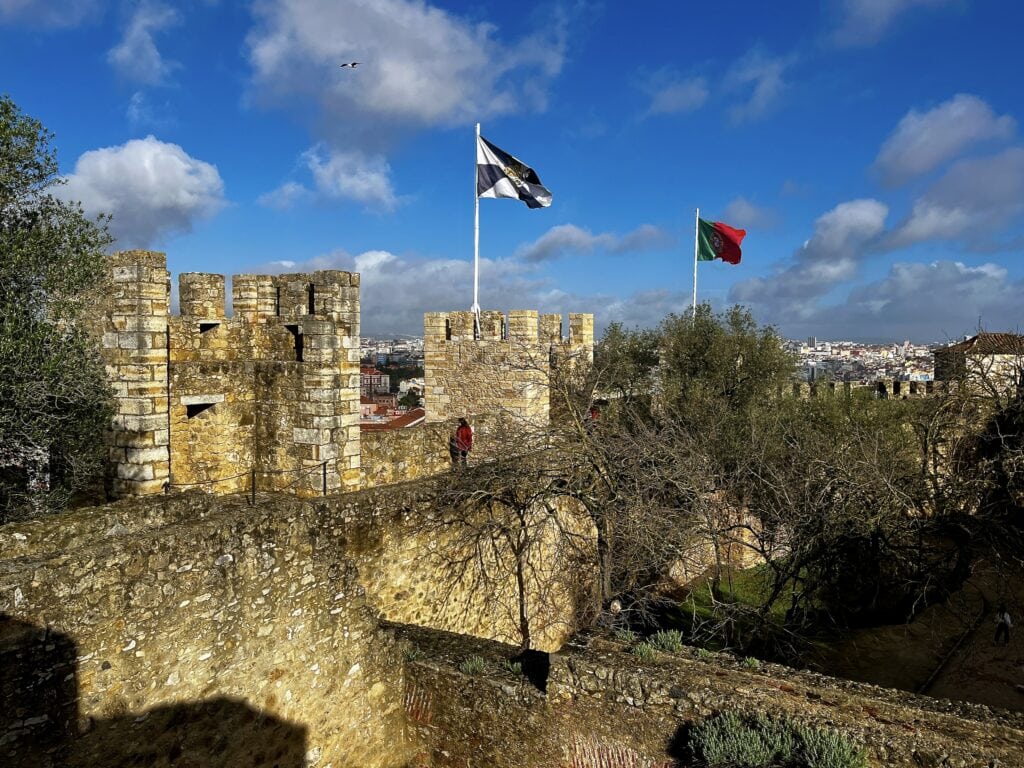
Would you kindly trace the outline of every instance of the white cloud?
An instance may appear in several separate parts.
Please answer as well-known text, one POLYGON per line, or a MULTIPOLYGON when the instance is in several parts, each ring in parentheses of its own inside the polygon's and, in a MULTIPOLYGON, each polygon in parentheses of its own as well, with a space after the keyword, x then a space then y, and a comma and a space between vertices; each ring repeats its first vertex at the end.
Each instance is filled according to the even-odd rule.
MULTIPOLYGON (((473 269, 471 260, 425 259, 400 256, 384 250, 373 250, 354 255, 338 250, 300 262, 272 262, 248 271, 272 273, 289 272, 309 272, 322 269, 341 269, 360 273, 361 324, 363 335, 422 334, 424 312, 467 310, 472 302, 473 269)), ((594 312, 598 335, 608 323, 615 321, 631 326, 653 327, 670 312, 682 312, 689 306, 689 294, 661 289, 641 292, 625 297, 606 294, 580 294, 563 291, 537 272, 537 267, 517 260, 480 260, 480 302, 483 308, 507 311, 514 309, 532 309, 547 313, 594 312)))
POLYGON ((327 197, 351 199, 370 207, 389 211, 394 210, 398 203, 390 179, 390 166, 383 156, 368 156, 358 151, 343 152, 331 151, 319 144, 307 151, 303 156, 313 177, 318 192, 327 197))
POLYGON ((915 8, 936 7, 949 4, 956 0, 840 0, 839 6, 840 16, 839 23, 833 34, 833 41, 842 46, 860 46, 873 44, 879 41, 900 16, 915 8))
POLYGON ((514 253, 515 257, 533 263, 553 260, 567 255, 586 254, 596 251, 605 251, 616 254, 629 253, 669 247, 674 243, 674 238, 654 225, 644 224, 622 236, 606 233, 596 235, 585 229, 572 224, 556 225, 533 242, 519 246, 514 253))
POLYGON ((351 137, 358 124, 393 128, 460 124, 496 115, 544 109, 548 82, 560 71, 564 56, 563 22, 556 13, 543 32, 512 41, 502 40, 494 24, 476 23, 419 0, 381 0, 371 3, 354 0, 259 0, 254 8, 259 24, 248 36, 249 55, 253 70, 253 82, 258 97, 287 102, 296 97, 313 100, 351 137), (359 69, 340 70, 339 62, 360 60, 359 69))
POLYGON ((175 9, 156 0, 143 0, 136 7, 124 30, 124 36, 118 45, 108 51, 107 60, 121 76, 128 80, 148 85, 160 85, 166 78, 178 65, 163 58, 156 46, 153 35, 178 23, 180 18, 175 9))
POLYGON ((954 261, 939 261, 931 263, 896 263, 882 280, 858 286, 842 303, 821 307, 797 321, 782 313, 772 319, 781 323, 783 332, 796 337, 812 334, 828 338, 890 339, 907 338, 923 342, 948 340, 976 331, 980 320, 982 326, 993 331, 1017 331, 1020 325, 1020 307, 1024 301, 1024 281, 1012 280, 1004 267, 992 263, 970 266, 954 261))
POLYGON ((166 235, 190 231, 196 221, 212 217, 225 205, 223 182, 215 166, 191 157, 178 145, 162 142, 151 136, 141 140, 132 140, 122 145, 89 151, 82 155, 59 193, 66 199, 80 201, 87 213, 93 216, 103 213, 112 214, 111 231, 118 239, 120 247, 144 247, 166 235))
POLYGON ((786 69, 793 63, 792 57, 770 57, 757 50, 753 50, 737 62, 725 75, 725 87, 729 90, 742 92, 749 90, 749 96, 745 102, 736 105, 730 111, 730 118, 737 123, 756 119, 763 116, 776 106, 789 85, 783 80, 786 69))
POLYGON ((648 115, 670 114, 694 111, 704 105, 708 97, 709 93, 706 81, 703 77, 696 77, 670 82, 660 82, 664 78, 658 77, 656 83, 652 83, 648 88, 651 98, 651 103, 647 111, 648 115))
POLYGON ((293 207, 310 195, 310 191, 300 184, 290 181, 267 193, 258 197, 257 202, 260 206, 280 210, 286 210, 293 207))
POLYGON ((75 27, 100 15, 104 5, 100 0, 0 0, 0 24, 9 23, 24 23, 30 25, 63 28, 75 27))
POLYGON ((761 228, 773 226, 776 222, 776 216, 771 210, 756 205, 742 196, 731 201, 726 207, 723 213, 723 218, 726 223, 732 226, 742 228, 761 228))
POLYGON ((915 202, 911 213, 888 238, 889 247, 895 248, 932 240, 974 239, 973 245, 983 246, 1000 230, 1024 217, 1024 148, 1014 147, 992 156, 958 161, 915 202))
POLYGON ((903 183, 914 177, 928 172, 957 155, 970 145, 987 140, 1009 138, 1015 132, 1016 120, 1006 115, 998 117, 984 100, 969 94, 957 94, 951 99, 926 112, 910 111, 902 118, 894 131, 884 143, 873 165, 886 184, 895 185, 903 183))
POLYGON ((888 210, 886 205, 874 199, 861 199, 840 204, 817 219, 813 236, 796 252, 789 266, 782 265, 769 277, 748 279, 734 284, 730 292, 730 300, 760 309, 773 317, 784 312, 804 316, 812 314, 820 297, 836 286, 855 277, 861 262, 871 251, 883 229, 888 210))

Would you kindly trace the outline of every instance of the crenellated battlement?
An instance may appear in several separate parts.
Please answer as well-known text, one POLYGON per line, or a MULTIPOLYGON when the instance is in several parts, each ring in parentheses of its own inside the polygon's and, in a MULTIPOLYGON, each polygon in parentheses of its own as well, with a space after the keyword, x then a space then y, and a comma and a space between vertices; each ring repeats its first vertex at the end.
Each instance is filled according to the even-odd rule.
POLYGON ((947 382, 927 381, 904 381, 891 379, 869 382, 795 382, 782 393, 803 399, 807 399, 822 396, 851 396, 858 391, 868 393, 880 399, 901 399, 930 397, 946 391, 948 387, 947 382))
POLYGON ((503 414, 538 422, 546 421, 549 414, 549 390, 551 366, 593 359, 593 315, 572 313, 568 318, 569 336, 562 337, 563 317, 557 314, 540 314, 534 310, 512 310, 507 315, 500 311, 481 311, 479 333, 475 333, 473 312, 435 312, 425 314, 424 348, 425 356, 425 401, 428 421, 441 421, 474 414, 503 414))
POLYGON ((260 489, 288 488, 303 496, 359 486, 359 275, 341 271, 278 275, 236 275, 232 280, 233 315, 226 314, 225 276, 208 273, 182 273, 178 278, 179 315, 169 313, 171 287, 164 253, 128 250, 109 257, 113 288, 102 307, 102 347, 115 394, 116 411, 111 438, 108 488, 113 496, 156 494, 170 488, 200 487, 215 492, 249 491, 254 475, 260 489))

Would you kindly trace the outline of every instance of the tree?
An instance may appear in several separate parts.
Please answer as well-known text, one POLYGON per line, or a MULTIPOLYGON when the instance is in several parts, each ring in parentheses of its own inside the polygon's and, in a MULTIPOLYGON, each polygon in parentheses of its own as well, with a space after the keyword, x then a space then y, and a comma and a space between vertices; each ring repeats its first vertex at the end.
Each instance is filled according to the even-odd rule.
POLYGON ((453 591, 460 590, 466 611, 490 611, 495 620, 492 629, 513 626, 523 652, 537 647, 538 642, 566 635, 577 628, 567 618, 588 601, 586 595, 592 588, 592 534, 574 499, 566 493, 565 470, 544 431, 535 424, 511 419, 500 419, 490 426, 486 438, 491 447, 487 461, 473 466, 460 466, 436 480, 433 501, 417 520, 417 528, 429 534, 430 541, 437 545, 422 552, 433 572, 441 574, 448 588, 444 603, 450 605, 460 600, 453 591))
POLYGON ((104 250, 111 242, 103 220, 97 223, 86 218, 80 206, 61 200, 52 193, 61 182, 51 135, 39 122, 23 114, 9 97, 0 97, 0 522, 62 506, 73 491, 89 484, 96 476, 105 449, 98 437, 110 425, 111 395, 98 349, 82 321, 91 296, 96 296, 104 275, 104 250))

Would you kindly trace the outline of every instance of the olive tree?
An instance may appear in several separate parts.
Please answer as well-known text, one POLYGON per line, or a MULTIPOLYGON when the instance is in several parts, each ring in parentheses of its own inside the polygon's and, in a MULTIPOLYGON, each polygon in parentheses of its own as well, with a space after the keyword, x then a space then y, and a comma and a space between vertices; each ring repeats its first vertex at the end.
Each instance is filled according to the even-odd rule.
POLYGON ((79 205, 63 201, 53 193, 61 183, 51 134, 36 120, 22 113, 9 96, 0 97, 0 522, 62 506, 72 492, 92 481, 103 457, 102 431, 109 426, 111 395, 96 344, 84 327, 83 314, 102 283, 104 250, 111 242, 103 221, 89 221, 79 205))

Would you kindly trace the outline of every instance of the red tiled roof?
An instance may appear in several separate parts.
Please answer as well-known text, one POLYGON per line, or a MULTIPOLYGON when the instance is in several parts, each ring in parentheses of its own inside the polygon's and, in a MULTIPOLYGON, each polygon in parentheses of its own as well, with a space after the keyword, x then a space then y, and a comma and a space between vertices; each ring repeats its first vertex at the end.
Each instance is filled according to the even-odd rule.
POLYGON ((381 431, 386 430, 399 429, 413 426, 421 422, 425 417, 425 410, 422 408, 415 408, 396 418, 386 422, 361 423, 361 430, 370 431, 381 431))
POLYGON ((1024 354, 1024 334, 983 332, 961 342, 947 346, 945 350, 981 355, 1004 354, 1024 354))

